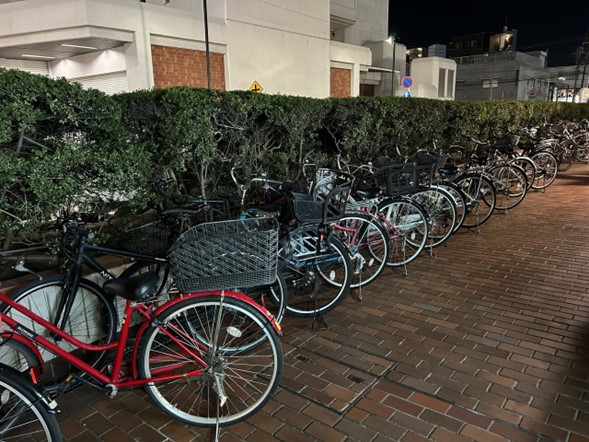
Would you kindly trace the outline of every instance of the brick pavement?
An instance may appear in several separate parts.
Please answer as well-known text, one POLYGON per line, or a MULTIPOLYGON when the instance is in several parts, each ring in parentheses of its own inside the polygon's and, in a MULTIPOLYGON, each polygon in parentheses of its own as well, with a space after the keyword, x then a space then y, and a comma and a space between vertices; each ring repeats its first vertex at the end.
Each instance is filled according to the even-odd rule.
MULTIPOLYGON (((428 440, 451 441, 589 441, 589 166, 577 166, 561 176, 546 192, 533 192, 513 212, 496 214, 477 231, 458 232, 431 256, 423 255, 409 266, 407 277, 391 269, 362 292, 361 302, 351 296, 326 318, 328 329, 311 331, 311 321, 289 318, 284 323, 285 366, 280 390, 264 409, 249 421, 221 430, 221 441, 341 441, 428 440)), ((213 439, 211 431, 177 424, 153 406, 142 391, 122 392, 113 400, 85 386, 59 399, 63 410, 59 423, 67 440, 145 440, 204 441, 213 439)))

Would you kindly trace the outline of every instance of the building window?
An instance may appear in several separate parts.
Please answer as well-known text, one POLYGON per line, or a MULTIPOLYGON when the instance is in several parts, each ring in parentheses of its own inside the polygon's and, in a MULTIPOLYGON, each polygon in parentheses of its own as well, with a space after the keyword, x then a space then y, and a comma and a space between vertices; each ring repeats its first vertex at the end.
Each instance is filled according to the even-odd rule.
POLYGON ((482 82, 482 88, 484 89, 493 88, 497 88, 498 86, 498 79, 483 79, 482 82))
POLYGON ((477 40, 472 40, 470 43, 471 47, 477 47, 477 40))
POLYGON ((446 91, 446 98, 453 98, 454 77, 454 70, 449 69, 448 72, 447 76, 446 91))
POLYGON ((441 98, 445 97, 446 83, 446 69, 439 68, 438 91, 438 97, 441 98))

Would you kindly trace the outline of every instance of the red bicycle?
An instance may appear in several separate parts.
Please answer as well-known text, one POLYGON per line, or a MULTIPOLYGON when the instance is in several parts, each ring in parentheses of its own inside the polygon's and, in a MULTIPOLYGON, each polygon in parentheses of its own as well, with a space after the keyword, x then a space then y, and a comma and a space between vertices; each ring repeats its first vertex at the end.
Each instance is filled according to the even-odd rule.
MULTIPOLYGON (((160 408, 182 422, 209 427, 229 425, 246 419, 265 405, 279 384, 283 361, 279 325, 268 311, 245 295, 229 290, 205 290, 177 297, 160 306, 148 304, 149 295, 157 286, 159 275, 153 271, 131 277, 107 281, 103 288, 108 294, 126 299, 118 338, 113 342, 89 344, 81 341, 0 292, 0 301, 10 306, 11 315, 0 312, 0 321, 11 329, 4 336, 11 334, 24 346, 27 360, 38 358, 37 346, 44 348, 78 369, 65 382, 78 378, 103 388, 114 395, 121 389, 143 386, 160 408), (72 352, 67 352, 55 342, 64 340, 84 352, 112 352, 110 362, 95 368, 72 352), (40 325, 50 331, 49 339, 35 332, 28 323, 40 325), (132 315, 137 315, 145 320, 139 326, 133 326, 132 315), (131 338, 134 344, 128 348, 131 338)), ((17 371, 9 367, 0 366, 0 439, 5 440, 31 432, 44 436, 46 440, 59 440, 51 429, 57 425, 51 413, 58 408, 41 386, 23 382, 17 371)), ((187 256, 203 249, 194 238, 204 239, 203 235, 190 232, 169 254, 177 284, 187 292, 193 282, 179 269, 187 256)), ((255 243, 260 231, 247 231, 239 233, 240 240, 249 246, 255 243)), ((212 266, 218 271, 220 262, 226 263, 227 256, 214 260, 214 248, 207 247, 210 275, 212 266)), ((235 261, 246 259, 239 247, 223 251, 235 261)), ((266 266, 258 253, 248 252, 248 269, 253 261, 266 266)), ((33 383, 38 382, 40 364, 34 364, 29 369, 33 383)), ((241 284, 233 266, 232 283, 241 284)), ((206 235, 207 242, 220 237, 206 235)), ((232 221, 223 223, 240 223, 244 226, 244 221, 232 221)))

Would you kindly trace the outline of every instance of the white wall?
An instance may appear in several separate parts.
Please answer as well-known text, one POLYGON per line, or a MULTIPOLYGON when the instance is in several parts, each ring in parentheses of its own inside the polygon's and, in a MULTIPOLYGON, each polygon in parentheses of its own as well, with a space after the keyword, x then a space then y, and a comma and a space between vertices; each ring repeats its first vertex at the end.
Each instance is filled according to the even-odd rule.
POLYGON ((456 67, 456 61, 439 57, 426 57, 424 58, 416 58, 411 63, 411 76, 413 80, 413 86, 410 88, 411 96, 416 97, 442 99, 451 100, 455 99, 456 67), (440 73, 440 69, 446 69, 446 77, 443 87, 442 96, 440 96, 439 85, 440 73), (450 79, 448 72, 453 71, 454 73, 450 79), (451 92, 451 96, 448 96, 448 88, 451 92))
POLYGON ((267 93, 316 97, 329 97, 330 48, 329 35, 329 0, 305 0, 294 2, 287 0, 270 0, 262 2, 255 0, 233 0, 227 3, 227 49, 228 75, 226 79, 228 89, 248 89, 254 81, 258 82, 267 93))
MULTIPOLYGON (((263 87, 265 93, 319 97, 328 97, 330 93, 330 67, 343 63, 353 71, 352 93, 357 95, 359 74, 369 57, 365 48, 351 47, 332 48, 330 40, 330 0, 216 0, 208 2, 209 36, 212 51, 225 54, 226 86, 227 90, 248 89, 255 80, 263 87)), ((157 44, 193 49, 205 50, 202 2, 198 0, 173 0, 165 6, 161 0, 149 0, 145 3, 132 0, 27 0, 20 2, 0 5, 0 46, 7 47, 21 44, 60 41, 83 37, 111 38, 121 42, 121 48, 53 62, 49 65, 49 75, 76 78, 99 75, 109 76, 124 69, 128 78, 128 90, 150 89, 154 85, 150 45, 157 44)), ((354 33, 362 40, 369 36, 386 38, 386 19, 388 8, 386 0, 338 0, 346 7, 355 6, 358 10, 358 20, 354 33), (370 20, 378 20, 370 25, 370 20)))
MULTIPOLYGON (((354 24, 344 29, 344 41, 349 44, 362 45, 367 41, 387 40, 388 36, 388 16, 389 0, 355 0, 357 12, 357 18, 354 24)), ((342 0, 332 0, 335 2, 347 3, 342 0)))

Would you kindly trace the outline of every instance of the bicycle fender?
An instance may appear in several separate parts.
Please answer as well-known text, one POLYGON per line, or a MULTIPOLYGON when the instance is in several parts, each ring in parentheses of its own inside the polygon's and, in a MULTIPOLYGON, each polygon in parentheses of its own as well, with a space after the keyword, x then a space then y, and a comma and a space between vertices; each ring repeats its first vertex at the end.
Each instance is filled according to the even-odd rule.
POLYGON ((16 383, 20 381, 19 385, 42 403, 49 413, 55 414, 60 412, 57 402, 44 393, 41 388, 32 382, 30 378, 28 378, 14 368, 0 363, 0 373, 7 378, 12 379, 16 383))
POLYGON ((154 316, 157 316, 162 310, 183 300, 192 298, 196 298, 209 295, 216 296, 221 296, 221 295, 239 300, 248 304, 257 310, 269 321, 276 332, 282 337, 282 331, 280 326, 271 313, 265 308, 251 299, 251 298, 242 293, 229 290, 216 290, 214 291, 205 291, 181 295, 166 303, 161 306, 154 312, 154 316))
POLYGON ((26 346, 30 350, 31 350, 39 362, 41 367, 44 362, 41 354, 37 346, 32 343, 31 341, 19 334, 11 331, 5 331, 0 333, 0 337, 6 340, 11 339, 19 342, 26 346))

